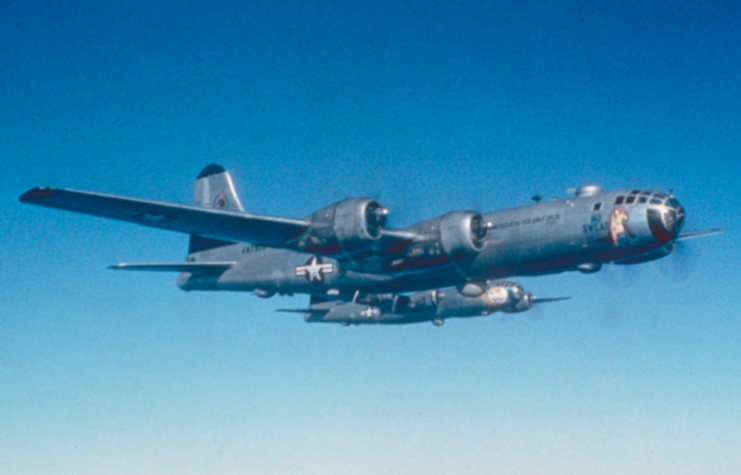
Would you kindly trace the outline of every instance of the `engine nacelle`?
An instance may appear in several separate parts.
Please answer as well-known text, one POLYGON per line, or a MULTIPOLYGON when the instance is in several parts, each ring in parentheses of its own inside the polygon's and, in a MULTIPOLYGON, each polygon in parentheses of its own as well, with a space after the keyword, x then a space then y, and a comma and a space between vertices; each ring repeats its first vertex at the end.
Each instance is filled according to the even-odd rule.
POLYGON ((321 209, 308 217, 312 222, 311 227, 302 243, 302 247, 311 252, 317 252, 325 254, 335 254, 343 251, 350 254, 367 246, 380 237, 382 229, 389 211, 371 198, 349 198, 321 209))
POLYGON ((440 243, 444 252, 455 261, 460 260, 471 255, 477 254, 484 249, 489 228, 489 224, 484 222, 482 216, 478 213, 470 211, 455 211, 447 214, 441 217, 439 225, 440 243))
POLYGON ((445 293, 441 290, 432 290, 428 291, 420 292, 409 297, 409 300, 406 304, 406 309, 414 311, 420 311, 433 309, 439 306, 442 301, 445 297, 445 293))
POLYGON ((336 204, 334 222, 334 229, 338 240, 346 246, 362 247, 364 243, 378 238, 384 225, 388 211, 375 201, 368 198, 348 199, 336 204))

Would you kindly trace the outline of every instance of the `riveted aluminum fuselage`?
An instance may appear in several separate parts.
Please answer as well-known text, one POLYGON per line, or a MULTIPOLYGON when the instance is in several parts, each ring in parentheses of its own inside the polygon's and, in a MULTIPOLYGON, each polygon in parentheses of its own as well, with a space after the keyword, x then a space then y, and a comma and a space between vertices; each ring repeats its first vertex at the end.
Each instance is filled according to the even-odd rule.
POLYGON ((257 291, 261 295, 304 293, 318 295, 350 295, 354 293, 410 292, 516 276, 531 276, 579 270, 595 270, 605 263, 636 260, 654 254, 669 244, 681 231, 684 215, 680 205, 672 197, 647 190, 621 190, 550 200, 526 206, 482 214, 484 221, 490 223, 488 235, 482 250, 455 260, 447 258, 438 245, 419 249, 404 258, 410 261, 398 270, 366 270, 326 257, 296 251, 255 247, 247 244, 235 244, 188 256, 190 260, 233 260, 237 265, 220 274, 193 275, 185 273, 178 276, 178 285, 185 290, 257 291))

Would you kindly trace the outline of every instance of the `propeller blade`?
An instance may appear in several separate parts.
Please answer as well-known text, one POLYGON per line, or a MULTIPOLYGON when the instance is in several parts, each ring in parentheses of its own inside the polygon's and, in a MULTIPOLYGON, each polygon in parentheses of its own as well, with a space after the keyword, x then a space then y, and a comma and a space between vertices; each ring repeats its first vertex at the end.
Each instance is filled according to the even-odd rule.
POLYGON ((543 298, 533 297, 531 300, 532 303, 546 303, 567 300, 571 299, 573 297, 567 297, 547 298, 543 298))
POLYGON ((663 277, 675 283, 681 283, 687 281, 694 271, 697 266, 698 255, 697 254, 698 249, 692 244, 677 240, 679 241, 674 243, 673 251, 670 255, 656 261, 653 266, 663 277))
POLYGON ((704 230, 690 231, 682 232, 676 239, 676 241, 683 241, 696 238, 706 237, 726 232, 729 229, 725 228, 718 228, 714 229, 704 230))

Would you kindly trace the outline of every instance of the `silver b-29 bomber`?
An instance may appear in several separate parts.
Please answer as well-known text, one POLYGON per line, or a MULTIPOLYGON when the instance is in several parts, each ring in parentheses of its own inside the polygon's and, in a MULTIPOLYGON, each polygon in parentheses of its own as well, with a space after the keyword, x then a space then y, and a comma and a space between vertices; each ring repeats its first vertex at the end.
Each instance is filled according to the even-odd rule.
POLYGON ((684 232, 685 210, 671 194, 641 189, 606 192, 594 184, 576 188, 572 197, 542 201, 537 196, 533 205, 492 212, 455 211, 398 230, 386 227, 387 209, 372 198, 349 198, 319 210, 301 219, 245 213, 228 172, 218 165, 208 165, 197 177, 192 206, 66 189, 42 187, 29 190, 20 197, 21 202, 135 223, 145 226, 189 234, 189 249, 185 262, 118 264, 111 268, 125 270, 178 272, 177 283, 184 290, 208 290, 249 291, 266 298, 275 295, 310 294, 309 308, 282 310, 304 314, 306 321, 351 324, 400 324, 430 322, 439 326, 448 318, 480 316, 498 312, 523 312, 535 304, 564 298, 538 299, 517 284, 498 280, 518 276, 533 276, 571 271, 595 273, 605 264, 639 264, 671 255, 677 241, 719 233, 724 229, 684 232))

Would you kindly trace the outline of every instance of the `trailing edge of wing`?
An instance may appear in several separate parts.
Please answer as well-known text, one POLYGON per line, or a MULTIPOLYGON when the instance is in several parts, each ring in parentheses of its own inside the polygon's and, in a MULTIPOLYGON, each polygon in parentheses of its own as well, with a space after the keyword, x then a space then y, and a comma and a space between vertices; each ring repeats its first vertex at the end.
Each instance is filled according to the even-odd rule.
POLYGON ((299 236, 308 229, 309 223, 304 220, 219 210, 91 192, 57 188, 47 188, 41 187, 29 190, 19 198, 20 202, 139 224, 144 226, 191 234, 195 234, 221 240, 247 242, 257 245, 278 246, 299 236))
POLYGON ((716 228, 718 229, 703 230, 682 232, 675 240, 680 241, 687 240, 697 238, 706 237, 726 232, 728 228, 716 228))
POLYGON ((109 269, 117 270, 140 271, 163 272, 178 272, 201 273, 211 273, 222 272, 230 268, 236 264, 235 262, 188 262, 184 263, 137 263, 133 264, 125 263, 109 266, 109 269))

